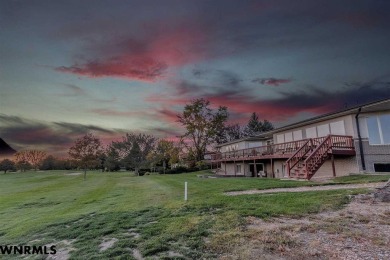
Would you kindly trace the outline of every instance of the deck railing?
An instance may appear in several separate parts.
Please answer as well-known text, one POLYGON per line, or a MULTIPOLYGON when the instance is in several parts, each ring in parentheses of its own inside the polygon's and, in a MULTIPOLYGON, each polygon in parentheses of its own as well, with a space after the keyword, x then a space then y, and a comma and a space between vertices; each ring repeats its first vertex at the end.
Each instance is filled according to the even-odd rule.
MULTIPOLYGON (((324 141, 328 136, 325 137, 313 138, 277 144, 261 146, 257 147, 249 148, 226 152, 213 154, 211 156, 211 160, 218 160, 241 159, 253 157, 264 157, 282 155, 292 155, 305 145, 310 140, 312 147, 316 147, 324 141)), ((330 135, 331 140, 333 149, 341 149, 354 150, 353 141, 351 136, 334 135, 330 135)))

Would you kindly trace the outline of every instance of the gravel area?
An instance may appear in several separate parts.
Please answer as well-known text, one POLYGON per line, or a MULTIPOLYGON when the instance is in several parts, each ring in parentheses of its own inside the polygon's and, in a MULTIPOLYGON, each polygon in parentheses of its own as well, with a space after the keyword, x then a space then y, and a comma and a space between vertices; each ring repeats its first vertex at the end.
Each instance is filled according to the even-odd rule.
POLYGON ((368 188, 378 188, 383 186, 385 184, 382 182, 377 182, 379 183, 375 183, 353 184, 334 185, 316 186, 305 187, 289 188, 277 188, 273 189, 257 190, 235 191, 230 192, 226 192, 225 194, 231 196, 241 195, 256 194, 272 193, 287 192, 296 192, 317 191, 329 190, 346 189, 368 188))
MULTIPOLYGON (((292 259, 321 259, 354 260, 385 260, 390 259, 390 204, 387 199, 390 194, 390 181, 386 184, 382 182, 364 186, 360 185, 337 185, 341 187, 354 188, 370 187, 377 188, 368 194, 361 194, 351 197, 350 203, 340 210, 324 212, 317 214, 312 214, 299 218, 280 217, 263 220, 255 217, 246 217, 245 238, 242 243, 234 247, 233 253, 220 255, 219 259, 292 259)), ((311 190, 317 190, 321 187, 311 187, 311 190)))

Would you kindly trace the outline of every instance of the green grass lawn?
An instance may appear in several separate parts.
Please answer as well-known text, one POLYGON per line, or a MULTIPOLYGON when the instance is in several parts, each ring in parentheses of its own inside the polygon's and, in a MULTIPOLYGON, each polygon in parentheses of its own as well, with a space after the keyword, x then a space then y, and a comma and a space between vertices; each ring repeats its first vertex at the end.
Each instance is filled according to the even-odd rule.
MULTIPOLYGON (((0 245, 12 244, 41 245, 54 243, 60 245, 70 241, 74 250, 70 252, 71 259, 104 258, 133 259, 132 250, 137 249, 144 257, 175 258, 213 258, 222 246, 221 239, 229 244, 226 234, 237 236, 246 216, 256 216, 264 218, 280 215, 288 215, 297 216, 340 207, 348 201, 347 196, 365 190, 342 190, 296 193, 265 194, 232 196, 223 195, 224 191, 292 187, 315 184, 311 182, 285 181, 270 179, 238 178, 197 178, 202 172, 173 175, 152 175, 137 177, 130 173, 109 173, 89 172, 85 182, 82 176, 67 175, 64 171, 10 173, 0 175, 0 245), (118 239, 114 246, 100 253, 99 246, 102 241, 111 238, 118 239), (188 202, 183 201, 184 181, 188 181, 188 202)), ((341 183, 359 182, 359 177, 336 180, 341 183)), ((365 176, 360 181, 370 181, 365 176)))

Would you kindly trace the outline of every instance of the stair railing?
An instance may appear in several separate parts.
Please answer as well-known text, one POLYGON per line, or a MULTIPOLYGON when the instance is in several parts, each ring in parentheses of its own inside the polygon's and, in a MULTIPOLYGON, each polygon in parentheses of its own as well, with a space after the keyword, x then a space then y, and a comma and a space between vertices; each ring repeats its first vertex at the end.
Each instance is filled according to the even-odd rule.
POLYGON ((312 143, 312 139, 308 139, 290 158, 286 161, 287 167, 288 176, 290 177, 290 173, 291 171, 299 162, 312 148, 311 149, 312 143))
POLYGON ((309 180, 319 168, 323 163, 326 159, 327 158, 323 156, 328 154, 329 149, 331 149, 332 145, 332 140, 331 135, 328 135, 318 146, 305 160, 304 162, 306 170, 306 175, 305 177, 309 180))

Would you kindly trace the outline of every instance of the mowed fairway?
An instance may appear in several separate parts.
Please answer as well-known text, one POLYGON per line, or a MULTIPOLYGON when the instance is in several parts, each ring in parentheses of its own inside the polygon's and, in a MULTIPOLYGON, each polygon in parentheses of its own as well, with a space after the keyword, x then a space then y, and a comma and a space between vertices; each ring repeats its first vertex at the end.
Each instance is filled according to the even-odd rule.
POLYGON ((235 239, 240 236, 240 229, 243 225, 246 216, 270 217, 280 215, 300 215, 338 208, 348 201, 346 196, 363 190, 341 190, 314 192, 232 196, 223 195, 225 191, 290 187, 314 185, 310 182, 286 181, 267 179, 241 178, 200 178, 196 176, 207 172, 172 175, 151 175, 139 177, 127 172, 113 173, 88 172, 86 182, 81 175, 72 175, 62 171, 47 172, 8 173, 0 175, 0 245, 41 245, 56 244, 59 252, 64 256, 73 259, 104 258, 136 259, 142 257, 179 258, 212 258, 229 246, 233 240, 226 235, 232 235, 235 239), (184 201, 184 181, 188 181, 188 202, 184 201), (107 242, 105 250, 103 242, 107 242))

